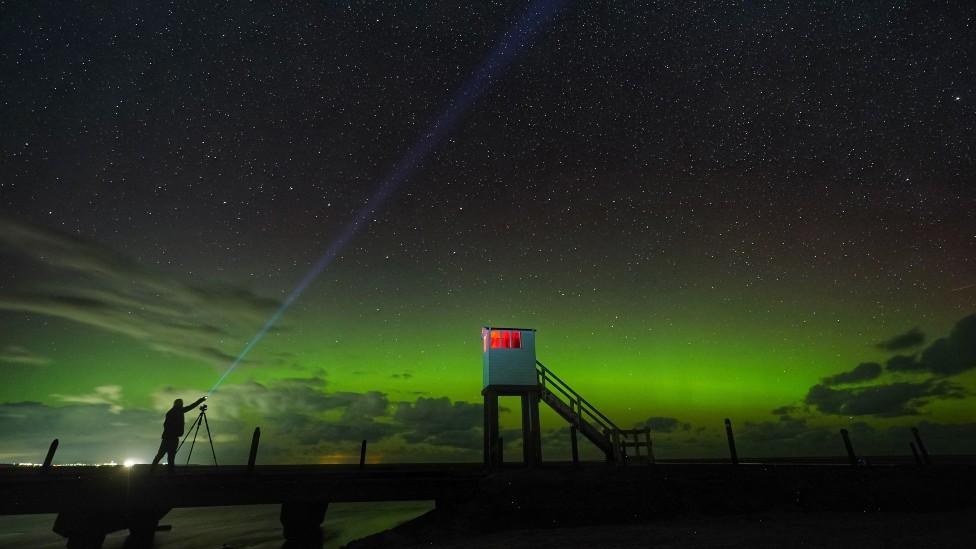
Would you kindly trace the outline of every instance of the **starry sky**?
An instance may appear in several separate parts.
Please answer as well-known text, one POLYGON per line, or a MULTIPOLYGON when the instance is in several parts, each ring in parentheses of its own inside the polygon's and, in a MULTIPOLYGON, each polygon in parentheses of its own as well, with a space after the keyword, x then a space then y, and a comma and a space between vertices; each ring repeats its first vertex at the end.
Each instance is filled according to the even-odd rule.
MULTIPOLYGON (((621 426, 650 425, 659 457, 723 456, 723 417, 733 418, 742 456, 836 455, 844 452, 836 430, 847 426, 860 452, 906 454, 909 425, 920 425, 932 453, 976 453, 972 412, 976 387, 976 88, 976 8, 963 2, 924 7, 815 2, 543 2, 535 5, 558 12, 486 86, 457 122, 212 395, 210 421, 223 462, 243 462, 252 427, 262 426, 262 458, 276 462, 339 462, 358 458, 358 440, 369 439, 371 461, 478 461, 481 457, 481 325, 537 328, 539 359, 621 426)), ((137 0, 108 6, 38 0, 0 6, 0 462, 40 461, 51 438, 61 437, 60 461, 148 460, 155 453, 164 410, 178 397, 193 399, 209 389, 370 197, 498 44, 519 27, 523 2, 377 2, 239 3, 137 0)), ((567 458, 566 424, 544 414, 546 458, 567 458)), ((517 448, 518 405, 503 400, 506 440, 517 448)))

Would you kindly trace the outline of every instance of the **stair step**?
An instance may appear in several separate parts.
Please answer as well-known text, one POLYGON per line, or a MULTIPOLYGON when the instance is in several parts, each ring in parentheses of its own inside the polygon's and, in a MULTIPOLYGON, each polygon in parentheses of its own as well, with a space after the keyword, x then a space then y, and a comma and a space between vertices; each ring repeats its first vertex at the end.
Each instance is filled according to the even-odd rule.
POLYGON ((628 448, 634 449, 634 459, 645 460, 652 464, 654 460, 650 434, 647 429, 621 429, 602 413, 584 399, 568 385, 540 362, 536 361, 540 393, 540 398, 595 445, 605 453, 609 460, 615 461, 629 454, 628 448), (575 409, 573 403, 582 410, 575 409), (556 391, 563 394, 562 398, 556 391))
POLYGON ((568 422, 576 425, 580 433, 581 433, 599 448, 606 453, 612 451, 612 442, 593 425, 581 418, 577 419, 576 414, 572 411, 571 407, 549 391, 543 391, 542 398, 549 406, 568 422))

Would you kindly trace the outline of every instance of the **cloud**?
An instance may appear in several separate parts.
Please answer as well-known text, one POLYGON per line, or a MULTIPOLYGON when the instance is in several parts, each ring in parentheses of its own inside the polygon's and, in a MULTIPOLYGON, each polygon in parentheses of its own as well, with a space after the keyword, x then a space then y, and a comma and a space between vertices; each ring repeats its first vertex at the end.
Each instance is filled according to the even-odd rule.
POLYGON ((0 462, 41 462, 52 439, 57 437, 60 443, 54 463, 86 462, 92 463, 120 461, 132 455, 150 460, 158 446, 163 416, 154 412, 136 409, 114 410, 110 403, 75 403, 64 406, 51 406, 37 402, 18 402, 14 403, 0 403, 0 431, 3 441, 0 451, 0 462))
POLYGON ((480 447, 482 443, 483 405, 461 401, 452 402, 447 398, 428 398, 420 397, 415 403, 399 402, 393 417, 403 428, 402 435, 407 442, 416 443, 422 442, 434 445, 440 445, 461 448, 471 448, 480 447))
POLYGON ((339 421, 328 420, 305 414, 291 414, 287 413, 274 417, 269 423, 275 435, 287 441, 294 451, 302 446, 334 448, 339 445, 351 447, 363 439, 374 443, 391 436, 397 432, 396 425, 364 419, 350 421, 346 417, 339 421))
MULTIPOLYGON (((3 442, 0 446, 0 463, 41 462, 52 439, 57 437, 60 443, 55 458, 55 463, 102 463, 133 458, 140 462, 148 462, 154 456, 159 445, 164 415, 161 411, 133 408, 114 410, 111 404, 95 402, 97 398, 86 398, 93 395, 65 395, 70 403, 61 407, 34 402, 0 403, 0 432, 3 442)), ((253 423, 226 418, 220 419, 211 418, 209 422, 218 459, 221 464, 243 463, 246 459, 253 423)), ((276 459, 287 462, 301 449, 272 431, 262 442, 261 455, 263 460, 276 459)), ((209 463, 212 459, 208 450, 193 452, 193 463, 209 463)), ((95 391, 94 396, 104 396, 111 401, 113 391, 95 391)), ((187 428, 196 415, 192 412, 187 415, 187 428)), ((187 448, 180 453, 180 463, 185 460, 187 448)), ((197 440, 197 447, 208 442, 197 440)), ((202 431, 199 436, 206 437, 202 431)))
POLYGON ((878 343, 876 346, 884 351, 894 352, 912 348, 922 344, 925 340, 925 335, 917 328, 914 328, 902 334, 897 335, 887 340, 878 343))
MULTIPOLYGON (((935 454, 946 453, 966 454, 971 455, 976 454, 976 423, 937 423, 922 421, 917 427, 928 451, 935 454)), ((903 437, 907 440, 907 436, 903 437)))
MULTIPOLYGON (((841 427, 848 429, 854 448, 858 455, 878 456, 909 455, 909 443, 912 439, 909 425, 900 425, 885 427, 872 426, 864 421, 845 422, 831 425, 812 425, 805 422, 747 422, 736 433, 736 440, 740 455, 750 457, 835 456, 844 455, 844 446, 839 432, 841 427)), ((976 452, 976 423, 963 423, 953 424, 922 421, 917 426, 930 453, 937 454, 971 454, 976 452)))
POLYGON ((796 457, 819 456, 843 456, 845 451, 842 439, 839 433, 841 427, 847 428, 854 446, 859 455, 891 455, 904 454, 907 450, 907 442, 910 438, 907 428, 897 429, 878 429, 863 421, 845 422, 833 425, 811 425, 804 421, 746 422, 735 434, 740 457, 796 457))
POLYGON ((692 428, 690 423, 684 423, 673 417, 651 417, 636 425, 636 427, 649 427, 653 433, 672 433, 679 430, 684 431, 688 431, 692 428))
MULTIPOLYGON (((861 363, 853 370, 826 377, 808 390, 803 402, 808 408, 805 413, 818 412, 831 415, 894 417, 917 415, 923 406, 935 399, 959 399, 968 397, 969 393, 959 385, 943 379, 976 367, 976 314, 961 318, 946 337, 937 339, 916 355, 897 354, 888 359, 883 369, 879 363, 869 362, 861 363), (837 389, 837 385, 858 384, 879 380, 885 370, 895 373, 910 372, 931 374, 921 381, 901 381, 837 389)), ((920 344, 924 337, 917 328, 882 343, 887 350, 902 349, 920 344)), ((772 411, 783 421, 791 421, 798 409, 783 407, 772 411)))
POLYGON ((894 372, 914 371, 925 370, 924 365, 917 361, 917 357, 913 355, 895 355, 886 361, 886 366, 887 370, 894 372))
POLYGON ((962 388, 949 382, 936 382, 930 381, 918 383, 902 382, 858 388, 836 389, 820 384, 813 386, 806 396, 804 402, 824 414, 855 416, 872 415, 886 417, 914 415, 919 414, 919 408, 932 399, 963 398, 967 395, 962 388))
MULTIPOLYGON (((326 380, 322 377, 280 379, 267 383, 249 382, 223 386, 208 401, 209 406, 208 415, 212 425, 228 424, 238 432, 242 440, 248 439, 250 430, 259 424, 267 437, 280 442, 271 454, 287 461, 295 460, 298 456, 315 455, 318 448, 348 445, 366 439, 375 442, 396 434, 400 429, 388 419, 390 404, 387 396, 380 391, 356 392, 326 392, 326 380)), ((196 393, 169 387, 154 393, 154 408, 160 411, 168 409, 175 398, 194 399, 196 393)))
MULTIPOLYGON (((370 441, 370 458, 429 461, 478 460, 481 448, 481 405, 444 399, 424 399, 415 403, 397 403, 391 416, 381 392, 325 394, 323 381, 309 377, 267 384, 246 384, 235 396, 231 385, 213 398, 209 419, 218 458, 221 464, 243 463, 246 458, 252 430, 259 424, 263 433, 259 458, 262 463, 316 463, 322 461, 356 461, 360 439, 370 441), (265 415, 255 414, 251 404, 270 411, 265 415), (332 406, 331 410, 315 410, 319 405, 332 406), (338 413, 332 420, 321 417, 338 413), (360 411, 347 414, 349 407, 360 411)), ((192 398, 192 393, 169 390, 159 396, 160 410, 126 408, 113 413, 110 403, 96 403, 89 395, 67 395, 72 402, 60 407, 33 402, 0 403, 0 462, 41 461, 52 437, 61 439, 56 463, 121 461, 129 456, 148 461, 158 447, 164 411, 175 397, 192 398)), ((824 417, 815 420, 793 419, 790 414, 801 412, 802 407, 789 406, 778 409, 779 420, 736 424, 736 435, 741 457, 843 455, 843 447, 837 429, 848 427, 859 455, 906 454, 911 436, 906 425, 886 430, 838 418, 835 425, 823 425, 824 417)), ((675 427, 671 435, 654 439, 657 457, 725 457, 724 433, 717 424, 714 429, 690 429, 686 434, 681 422, 665 422, 675 427)), ((922 422, 918 425, 931 453, 976 453, 976 423, 944 424, 922 422)), ((543 432, 545 459, 569 459, 569 429, 563 427, 543 432)), ((600 459, 600 451, 580 437, 581 450, 587 459, 600 459)), ((122 394, 115 389, 98 389, 92 394, 111 401, 122 394)), ((507 444, 518 445, 518 430, 504 432, 507 444)), ((207 463, 211 456, 207 451, 194 453, 194 463, 207 463)), ((196 413, 186 416, 189 425, 196 413)))
POLYGON ((922 351, 920 360, 927 370, 941 376, 951 376, 976 367, 976 313, 966 317, 957 322, 948 337, 935 340, 929 347, 922 351))
POLYGON ((24 347, 14 345, 10 345, 0 350, 0 363, 19 365, 41 366, 49 364, 52 362, 49 358, 37 355, 24 347))
POLYGON ((0 291, 0 310, 20 311, 58 317, 139 340, 158 351, 222 366, 233 360, 239 347, 278 305, 277 301, 256 295, 247 290, 223 285, 193 285, 153 272, 101 245, 72 235, 10 219, 0 218, 0 254, 9 257, 8 261, 31 262, 40 266, 29 285, 0 291))
POLYGON ((794 414, 795 414, 801 410, 798 406, 792 406, 786 405, 788 406, 782 406, 771 410, 772 414, 782 417, 789 417, 794 414))
POLYGON ((58 399, 62 402, 80 404, 103 404, 107 405, 110 412, 114 414, 120 413, 124 409, 119 403, 122 396, 122 387, 117 385, 107 385, 105 386, 96 386, 93 393, 74 395, 52 394, 51 396, 58 399))
POLYGON ((736 430, 736 442, 741 455, 764 456, 775 456, 837 454, 836 444, 834 444, 835 432, 822 427, 814 427, 801 420, 791 420, 789 421, 759 422, 746 422, 736 430))
POLYGON ((946 377, 959 374, 976 367, 976 313, 958 320, 948 336, 934 341, 917 356, 909 356, 897 355, 888 360, 887 367, 889 371, 898 372, 915 371, 928 372, 941 377, 946 377))
MULTIPOLYGON (((208 402, 211 422, 260 423, 261 427, 294 447, 289 455, 309 453, 312 448, 340 446, 366 439, 374 443, 398 435, 409 444, 417 443, 463 449, 481 448, 482 405, 463 402, 452 402, 447 398, 419 398, 415 403, 399 402, 393 407, 387 395, 379 391, 353 392, 327 392, 324 377, 282 379, 267 383, 249 382, 221 387, 208 402)), ((191 399, 197 396, 193 392, 166 387, 154 394, 154 408, 160 412, 169 408, 175 398, 191 399)))
POLYGON ((340 392, 329 396, 329 405, 333 407, 341 407, 345 409, 342 418, 344 422, 362 422, 371 421, 379 417, 385 416, 389 407, 389 401, 386 395, 378 391, 370 391, 365 393, 340 392))
MULTIPOLYGON (((249 414, 265 417, 274 417, 289 413, 312 414, 343 407, 350 399, 346 397, 337 397, 324 392, 326 382, 324 378, 314 377, 312 378, 288 378, 264 384, 253 381, 230 385, 224 385, 212 395, 208 402, 210 406, 209 415, 215 418, 227 418, 238 419, 249 414)), ((153 393, 154 408, 160 411, 168 409, 175 399, 193 400, 198 396, 197 392, 167 387, 153 393)))
MULTIPOLYGON (((391 402, 385 393, 378 391, 352 392, 330 392, 324 376, 282 379, 261 383, 255 381, 223 386, 209 398, 208 419, 220 463, 239 463, 246 459, 251 434, 256 426, 262 427, 261 460, 268 463, 285 463, 356 460, 360 440, 369 440, 372 457, 393 449, 406 455, 423 455, 427 458, 478 459, 482 442, 483 405, 476 403, 421 397, 415 402, 391 402)), ((164 413, 178 397, 189 403, 200 395, 195 391, 166 387, 153 393, 151 409, 122 408, 123 391, 119 386, 100 386, 90 393, 53 395, 66 406, 56 407, 38 403, 0 404, 1 461, 39 461, 51 437, 68 434, 73 451, 72 460, 91 462, 125 459, 126 453, 141 459, 150 459, 158 446, 164 413)), ((187 417, 188 426, 197 413, 192 410, 187 417)), ((203 463, 210 457, 204 453, 196 462, 203 463)))
POLYGON ((852 370, 822 379, 822 383, 827 386, 845 384, 855 383, 872 380, 880 376, 882 372, 882 368, 880 364, 869 362, 860 364, 852 370))

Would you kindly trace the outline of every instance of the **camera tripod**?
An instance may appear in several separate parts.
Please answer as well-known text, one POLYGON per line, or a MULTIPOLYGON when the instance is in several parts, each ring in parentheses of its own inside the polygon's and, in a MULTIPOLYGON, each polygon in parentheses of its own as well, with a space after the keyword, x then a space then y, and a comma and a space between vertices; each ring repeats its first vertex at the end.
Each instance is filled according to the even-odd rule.
POLYGON ((189 464, 201 424, 205 425, 213 457, 215 467, 218 466, 213 441, 209 427, 209 423, 206 416, 208 405, 204 404, 199 407, 200 413, 194 422, 190 427, 177 449, 177 453, 181 449, 186 440, 189 436, 191 431, 193 431, 193 437, 187 459, 187 466, 189 464))

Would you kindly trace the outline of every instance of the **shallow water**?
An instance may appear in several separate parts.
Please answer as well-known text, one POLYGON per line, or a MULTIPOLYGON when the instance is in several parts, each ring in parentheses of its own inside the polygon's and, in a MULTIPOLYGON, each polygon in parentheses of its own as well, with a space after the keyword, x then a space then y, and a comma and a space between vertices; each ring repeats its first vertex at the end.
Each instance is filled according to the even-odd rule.
MULTIPOLYGON (((280 505, 256 505, 250 506, 208 507, 175 509, 159 522, 173 526, 172 531, 156 533, 155 547, 161 549, 191 548, 278 549, 283 543, 279 518, 280 505)), ((334 503, 329 506, 324 524, 325 548, 336 549, 351 541, 389 528, 427 512, 433 508, 433 501, 406 502, 334 503)), ((0 516, 0 548, 51 549, 65 547, 65 540, 51 530, 56 515, 34 515, 0 516)), ((127 535, 127 530, 108 535, 103 549, 121 549, 127 535)))

